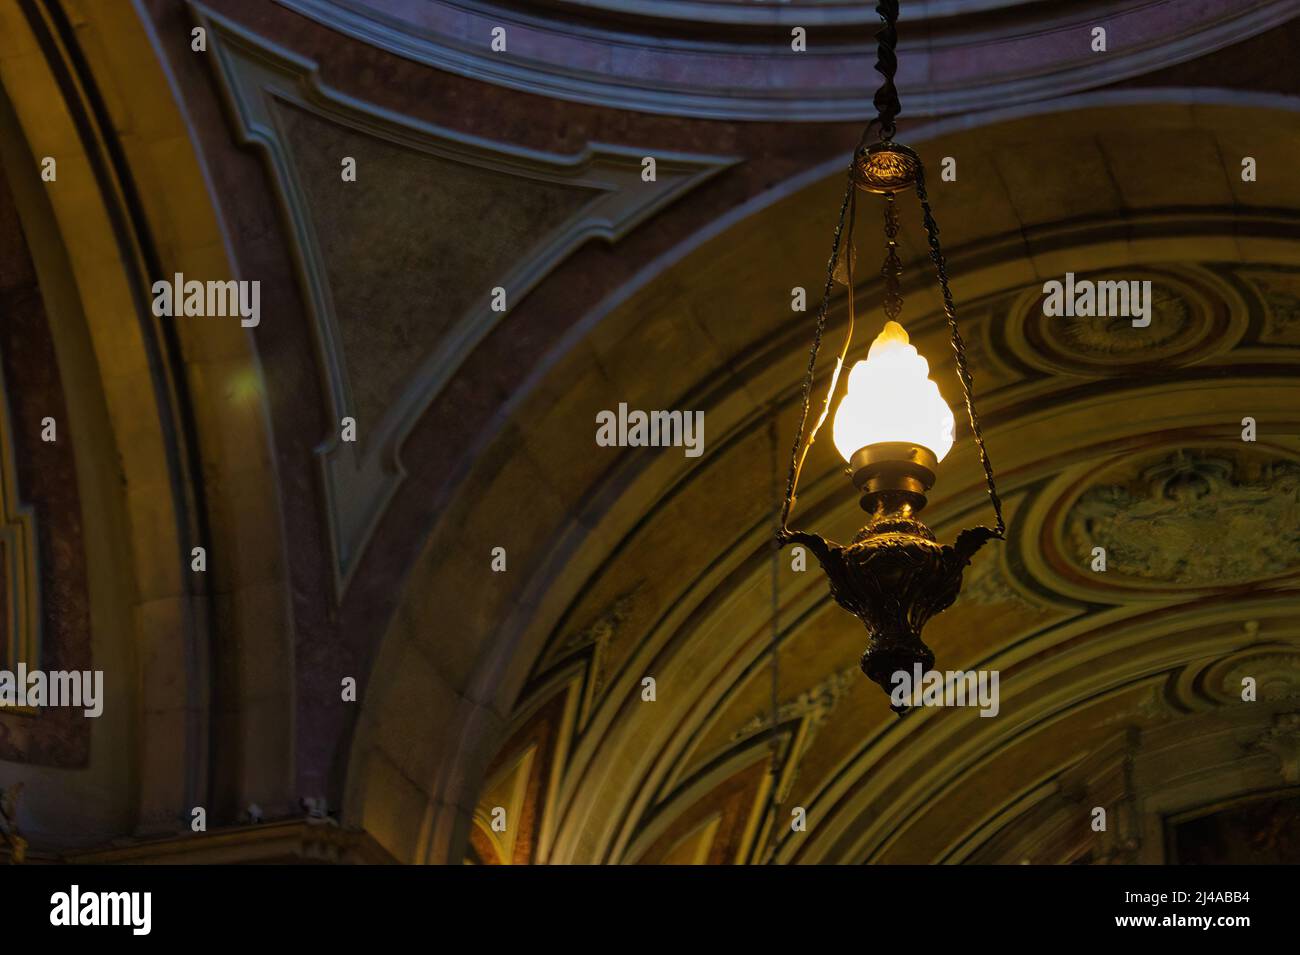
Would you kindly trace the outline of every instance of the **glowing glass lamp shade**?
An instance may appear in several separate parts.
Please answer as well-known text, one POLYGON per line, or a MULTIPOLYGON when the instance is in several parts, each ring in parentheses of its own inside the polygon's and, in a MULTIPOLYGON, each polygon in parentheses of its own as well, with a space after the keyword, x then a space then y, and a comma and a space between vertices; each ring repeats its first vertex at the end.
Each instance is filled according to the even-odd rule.
POLYGON ((890 320, 871 346, 866 360, 855 363, 849 373, 847 391, 836 412, 833 424, 833 443, 847 462, 856 452, 869 445, 885 442, 907 442, 925 447, 941 461, 953 444, 954 416, 941 395, 935 382, 929 379, 928 363, 909 342, 908 335, 900 324, 890 320))

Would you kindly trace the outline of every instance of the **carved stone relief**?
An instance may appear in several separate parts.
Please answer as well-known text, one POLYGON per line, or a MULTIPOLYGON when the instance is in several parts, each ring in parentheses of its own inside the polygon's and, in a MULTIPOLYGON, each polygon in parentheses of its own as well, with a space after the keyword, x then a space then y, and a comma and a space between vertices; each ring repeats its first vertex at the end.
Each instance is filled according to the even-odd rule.
POLYGON ((1095 485, 1079 496, 1064 519, 1067 536, 1078 562, 1086 567, 1093 547, 1106 548, 1108 573, 1176 586, 1224 586, 1276 576, 1300 568, 1300 464, 1256 453, 1178 450, 1148 464, 1129 479, 1095 485))

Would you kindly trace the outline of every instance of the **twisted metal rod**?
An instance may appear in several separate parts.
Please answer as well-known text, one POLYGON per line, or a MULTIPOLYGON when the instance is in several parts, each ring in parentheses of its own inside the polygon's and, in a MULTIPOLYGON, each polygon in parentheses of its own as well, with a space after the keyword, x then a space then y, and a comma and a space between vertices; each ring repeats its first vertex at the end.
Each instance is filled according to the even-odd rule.
POLYGON ((779 440, 775 405, 768 426, 770 476, 773 513, 776 525, 774 538, 770 543, 771 613, 770 651, 771 659, 770 703, 771 711, 769 738, 770 761, 769 765, 770 785, 766 809, 770 820, 768 840, 768 858, 775 849, 776 827, 780 805, 780 782, 785 766, 780 754, 779 723, 779 686, 780 680, 779 657, 779 565, 781 545, 780 512, 776 504, 779 493, 779 440))
POLYGON ((896 51, 897 41, 896 23, 899 12, 899 0, 879 0, 875 8, 882 21, 882 26, 875 34, 877 41, 877 58, 875 68, 885 80, 875 94, 873 102, 878 114, 875 124, 879 125, 883 139, 891 140, 896 130, 894 120, 901 110, 901 105, 894 80, 898 63, 896 51))

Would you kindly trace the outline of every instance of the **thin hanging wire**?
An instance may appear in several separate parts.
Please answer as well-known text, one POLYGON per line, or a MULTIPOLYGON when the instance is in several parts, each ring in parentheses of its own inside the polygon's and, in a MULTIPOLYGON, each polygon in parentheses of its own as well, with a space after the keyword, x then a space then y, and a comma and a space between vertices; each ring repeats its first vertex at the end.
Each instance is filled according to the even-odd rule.
POLYGON ((771 620, 770 647, 770 696, 771 718, 769 733, 770 760, 769 765, 770 779, 768 800, 769 830, 769 853, 775 850, 776 828, 780 805, 780 785, 785 766, 780 754, 779 723, 779 688, 780 684, 779 647, 780 624, 779 619, 779 565, 781 546, 781 511, 777 503, 780 498, 779 440, 775 407, 773 408, 768 427, 770 470, 770 489, 776 535, 770 543, 771 620))
MULTIPOLYGON (((829 295, 829 288, 823 301, 819 318, 819 328, 809 360, 809 371, 804 384, 804 410, 797 436, 793 454, 795 459, 788 483, 788 493, 783 512, 782 533, 788 532, 788 513, 793 504, 794 493, 804 462, 822 426, 828 418, 841 373, 849 352, 855 328, 855 301, 853 272, 855 255, 854 235, 857 191, 850 180, 847 243, 844 254, 848 320, 845 334, 818 417, 801 452, 799 447, 808 414, 812 382, 811 378, 820 344, 820 329, 824 324, 829 295)), ((832 283, 838 271, 832 263, 830 280, 832 283)), ((838 236, 834 248, 838 254, 838 236)))
MULTIPOLYGON (((851 280, 848 284, 850 317, 849 332, 841 349, 818 419, 805 443, 804 438, 809 413, 817 359, 821 347, 831 294, 840 257, 841 240, 847 215, 851 237, 856 216, 856 189, 850 167, 833 239, 813 341, 802 387, 802 411, 793 446, 778 538, 783 544, 789 533, 789 516, 795 502, 797 487, 804 463, 820 428, 829 413, 830 405, 850 344, 853 327, 854 290, 851 280)), ((892 138, 895 131, 895 118, 902 109, 894 82, 897 66, 896 45, 897 41, 896 22, 899 10, 898 0, 879 0, 875 9, 882 19, 882 25, 875 35, 877 42, 877 60, 875 67, 884 79, 873 100, 879 114, 863 131, 859 148, 865 145, 873 127, 879 128, 884 139, 892 138)), ((851 240, 847 261, 852 262, 853 251, 851 240)))

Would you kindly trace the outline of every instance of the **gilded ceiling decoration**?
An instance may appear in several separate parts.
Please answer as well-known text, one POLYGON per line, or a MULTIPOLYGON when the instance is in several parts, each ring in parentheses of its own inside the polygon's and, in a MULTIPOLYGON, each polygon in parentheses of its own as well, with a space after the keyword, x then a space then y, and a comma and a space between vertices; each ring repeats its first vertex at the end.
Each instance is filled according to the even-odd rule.
POLYGON ((1022 323, 1021 331, 1009 330, 1010 347, 1030 362, 1056 375, 1131 377, 1149 372, 1162 373, 1195 363, 1231 347, 1246 331, 1246 318, 1240 294, 1233 289, 1229 268, 1215 265, 1208 268, 1169 267, 1147 270, 1107 270, 1101 281, 1128 283, 1150 282, 1150 307, 1149 323, 1138 328, 1132 315, 1098 315, 1071 320, 1045 315, 1042 294, 1016 298, 1005 303, 1013 323, 1022 323))
MULTIPOLYGON (((1151 321, 1155 333, 1139 335, 1133 333, 1133 320, 1127 316, 1108 317, 1099 322, 1058 323, 1057 334, 1064 338, 1067 347, 1078 355, 1101 359, 1121 360, 1141 352, 1149 361, 1152 351, 1165 351, 1170 341, 1187 334, 1190 323, 1189 302, 1174 289, 1164 284, 1152 284, 1151 321)), ((1123 278, 1118 281, 1140 281, 1123 278)))
POLYGON ((1250 282, 1258 289, 1266 304, 1265 323, 1260 335, 1263 341, 1281 344, 1300 344, 1300 271, 1294 269, 1276 268, 1267 270, 1248 268, 1240 270, 1241 277, 1250 282))
POLYGON ((611 644, 628 621, 634 609, 639 587, 620 595, 591 623, 558 642, 551 653, 539 660, 536 670, 544 674, 555 666, 562 666, 571 661, 575 655, 585 659, 585 674, 584 689, 579 719, 584 724, 593 706, 602 696, 608 680, 608 664, 611 644))
POLYGON ((1124 471, 1134 476, 1120 484, 1106 474, 1075 501, 1064 518, 1078 564, 1089 563, 1093 546, 1107 548, 1108 573, 1171 585, 1196 586, 1229 586, 1247 581, 1268 579, 1300 568, 1300 461, 1272 459, 1268 454, 1198 452, 1194 449, 1182 449, 1151 459, 1124 464, 1124 471))
POLYGON ((1233 706, 1241 701, 1245 677, 1253 679, 1258 700, 1273 706, 1289 706, 1300 698, 1300 650, 1279 640, 1283 633, 1261 632, 1258 622, 1249 620, 1234 642, 1240 642, 1240 648, 1220 657, 1189 666, 1169 679, 1164 692, 1166 703, 1176 711, 1233 706))
MULTIPOLYGON (((785 723, 795 719, 808 719, 811 730, 822 726, 851 687, 851 680, 858 671, 853 666, 829 675, 818 685, 802 692, 795 698, 780 704, 777 713, 778 722, 785 723)), ((770 714, 758 714, 731 734, 732 741, 756 735, 772 723, 770 714)))
MULTIPOLYGON (((666 735, 653 798, 631 796, 617 818, 623 836, 606 850, 621 861, 921 861, 916 849, 891 848, 890 827, 928 833, 939 856, 949 861, 1135 861, 1165 852, 1159 813, 1133 801, 1133 767, 1164 766, 1165 756, 1131 729, 1182 726, 1193 712, 1238 728, 1230 752, 1285 783, 1290 765, 1285 719, 1274 729, 1271 714, 1298 699, 1300 619, 1269 599, 1267 587, 1290 587, 1300 569, 1300 447, 1240 441, 1238 420, 1212 423, 1205 409, 1185 434, 1055 461, 1047 447, 1007 495, 1009 547, 975 556, 956 611, 933 623, 952 666, 995 666, 1003 672, 1004 714, 991 740, 964 714, 922 715, 877 723, 857 670, 842 664, 855 656, 853 628, 838 626, 814 580, 782 571, 783 620, 799 617, 801 632, 783 634, 778 728, 787 770, 776 784, 782 815, 801 805, 814 819, 835 811, 848 820, 885 798, 899 800, 902 785, 936 794, 989 786, 956 780, 982 766, 987 779, 1025 778, 1027 752, 1016 754, 1016 735, 1042 736, 1038 773, 1069 798, 1003 795, 1000 809, 960 836, 918 809, 838 842, 822 830, 814 851, 799 834, 772 830, 769 673, 755 664, 734 671, 734 686, 693 703, 680 728, 666 735), (1223 631, 1184 642, 1185 663, 1151 657, 1149 678, 1107 687, 1108 669, 1096 669, 1097 688, 1076 687, 1068 704, 1059 697, 1065 674, 1093 654, 1110 653, 1112 662, 1158 652, 1155 632, 1171 634, 1196 619, 1177 594, 1225 590, 1272 605, 1279 618, 1236 630, 1237 652, 1205 655, 1223 631), (950 774, 884 771, 895 738, 932 737, 950 774), (1063 835, 1063 820, 1098 799, 1127 821, 1099 844, 1084 832, 1063 835), (1243 678, 1255 680, 1261 711, 1240 710, 1243 678), (1104 755, 1113 744, 1116 762, 1078 763, 1090 745, 1104 755), (1168 622, 1143 622, 1142 607, 1155 599, 1168 622), (1008 842, 995 835, 1013 817, 1024 838, 1008 842), (868 778, 859 810, 838 805, 868 778), (1108 552, 1105 572, 1090 570, 1095 546, 1108 552)), ((1275 297, 1228 265, 1137 268, 1115 278, 1153 281, 1152 324, 1138 337, 1130 321, 1099 318, 1055 325, 1041 316, 1041 294, 1026 290, 993 296, 967 310, 978 317, 970 339, 994 360, 994 395, 1043 381, 1049 401, 1078 402, 1070 381, 1117 382, 1138 425, 1152 408, 1176 409, 1178 368, 1236 361, 1235 353, 1265 342, 1275 297), (1141 368, 1160 368, 1134 392, 1131 375, 1141 368)), ((649 654, 620 650, 621 668, 600 657, 605 700, 593 699, 587 733, 568 750, 571 761, 600 743, 591 734, 620 734, 640 722, 638 702, 620 702, 642 671, 665 674, 663 653, 689 653, 680 646, 649 654)), ((556 661, 585 646, 625 646, 646 623, 625 594, 559 643, 556 661)), ((545 860, 558 861, 585 764, 558 762, 552 786, 560 805, 540 807, 558 833, 545 860)), ((531 713, 556 684, 535 681, 520 702, 531 713)), ((762 636, 754 633, 743 652, 762 658, 762 636)), ((1240 613, 1223 604, 1225 621, 1240 613)))

